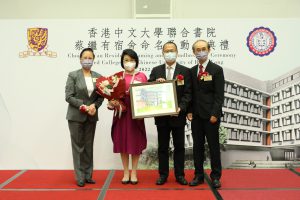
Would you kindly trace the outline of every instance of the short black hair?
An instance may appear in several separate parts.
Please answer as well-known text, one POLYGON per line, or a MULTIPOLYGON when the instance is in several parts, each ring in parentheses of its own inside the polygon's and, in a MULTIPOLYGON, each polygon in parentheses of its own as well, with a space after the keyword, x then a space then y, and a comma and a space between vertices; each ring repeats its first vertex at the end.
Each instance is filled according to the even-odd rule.
POLYGON ((95 57, 95 55, 92 48, 85 48, 81 51, 80 56, 81 59, 82 57, 82 56, 85 51, 89 51, 92 52, 93 56, 93 60, 95 57))
POLYGON ((206 40, 200 39, 196 41, 195 41, 192 46, 193 53, 195 50, 195 44, 201 41, 204 42, 208 43, 207 44, 207 47, 209 51, 210 49, 210 45, 206 40))
POLYGON ((162 48, 162 52, 164 49, 165 45, 169 44, 173 44, 176 48, 176 51, 178 51, 177 45, 172 41, 169 41, 165 43, 162 48))
POLYGON ((136 61, 136 65, 135 68, 137 68, 139 63, 139 59, 137 54, 134 50, 130 49, 126 49, 124 50, 123 51, 121 57, 121 65, 123 69, 124 67, 123 60, 125 55, 127 55, 134 59, 136 61))

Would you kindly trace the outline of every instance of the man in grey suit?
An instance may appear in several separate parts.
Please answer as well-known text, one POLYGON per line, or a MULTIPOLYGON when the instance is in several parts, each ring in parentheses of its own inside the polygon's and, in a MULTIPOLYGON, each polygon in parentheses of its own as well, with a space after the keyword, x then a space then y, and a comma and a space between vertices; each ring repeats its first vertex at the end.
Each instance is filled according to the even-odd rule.
POLYGON ((71 137, 73 158, 74 167, 77 183, 78 186, 83 187, 86 183, 93 184, 96 182, 92 179, 93 167, 93 145, 96 126, 98 119, 98 114, 97 110, 101 105, 104 99, 96 93, 96 79, 102 75, 90 70, 95 56, 92 49, 88 48, 82 50, 80 57, 80 61, 83 68, 69 73, 65 89, 65 99, 69 104, 66 118, 68 122, 71 137))

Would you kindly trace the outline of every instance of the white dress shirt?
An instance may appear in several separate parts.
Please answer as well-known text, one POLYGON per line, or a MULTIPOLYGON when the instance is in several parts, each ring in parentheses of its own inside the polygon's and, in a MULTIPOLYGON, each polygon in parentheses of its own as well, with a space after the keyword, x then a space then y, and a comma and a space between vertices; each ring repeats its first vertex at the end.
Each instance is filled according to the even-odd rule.
POLYGON ((92 77, 85 77, 85 80, 86 84, 89 97, 90 97, 94 89, 94 87, 92 77))
POLYGON ((169 78, 167 77, 168 75, 168 69, 169 71, 168 67, 172 67, 170 68, 171 78, 170 80, 172 80, 174 75, 176 64, 176 62, 170 66, 166 63, 165 62, 166 70, 166 78, 169 78))

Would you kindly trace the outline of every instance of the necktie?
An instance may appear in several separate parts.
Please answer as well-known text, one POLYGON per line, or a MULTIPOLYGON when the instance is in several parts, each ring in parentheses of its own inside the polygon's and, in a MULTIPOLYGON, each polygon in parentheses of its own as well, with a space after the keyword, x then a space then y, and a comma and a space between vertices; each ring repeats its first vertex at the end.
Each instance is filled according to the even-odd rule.
POLYGON ((169 66, 167 66, 167 80, 172 80, 171 71, 172 68, 169 66))
POLYGON ((203 72, 203 66, 201 65, 199 66, 198 79, 200 79, 203 72))

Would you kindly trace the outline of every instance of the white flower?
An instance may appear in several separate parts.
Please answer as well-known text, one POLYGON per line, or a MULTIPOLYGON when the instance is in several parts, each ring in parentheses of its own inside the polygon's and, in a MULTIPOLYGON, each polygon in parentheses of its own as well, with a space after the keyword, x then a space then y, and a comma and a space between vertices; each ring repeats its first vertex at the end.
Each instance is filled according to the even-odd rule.
POLYGON ((115 83, 119 80, 117 76, 112 76, 112 80, 114 84, 115 83))
POLYGON ((105 94, 110 96, 111 95, 111 91, 107 88, 104 88, 103 91, 105 94))
POLYGON ((109 82, 110 81, 106 80, 100 83, 100 85, 101 88, 107 88, 105 87, 109 85, 109 82))
POLYGON ((102 84, 106 86, 109 85, 109 81, 107 80, 103 81, 102 84))
POLYGON ((119 80, 118 78, 113 86, 113 88, 117 87, 119 82, 119 80))

